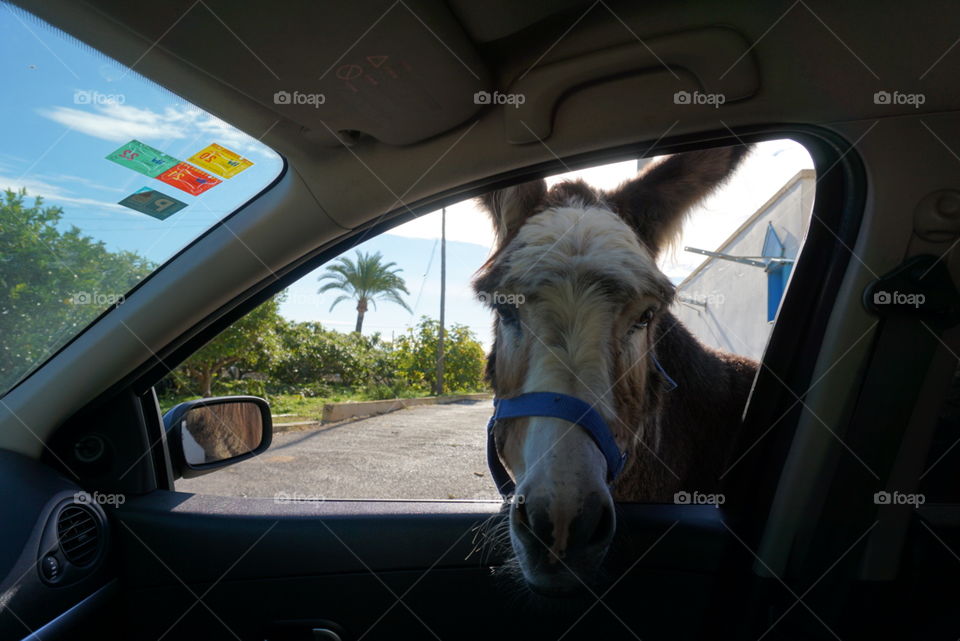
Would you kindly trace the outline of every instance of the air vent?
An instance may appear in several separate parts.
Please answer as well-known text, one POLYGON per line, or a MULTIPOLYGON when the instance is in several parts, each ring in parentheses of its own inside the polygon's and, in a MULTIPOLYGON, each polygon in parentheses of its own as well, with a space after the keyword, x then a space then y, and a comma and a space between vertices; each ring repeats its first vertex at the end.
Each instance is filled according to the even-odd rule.
POLYGON ((71 563, 79 567, 89 565, 97 558, 100 547, 101 536, 99 519, 87 508, 79 505, 69 505, 60 512, 57 522, 57 530, 60 547, 65 558, 71 563))

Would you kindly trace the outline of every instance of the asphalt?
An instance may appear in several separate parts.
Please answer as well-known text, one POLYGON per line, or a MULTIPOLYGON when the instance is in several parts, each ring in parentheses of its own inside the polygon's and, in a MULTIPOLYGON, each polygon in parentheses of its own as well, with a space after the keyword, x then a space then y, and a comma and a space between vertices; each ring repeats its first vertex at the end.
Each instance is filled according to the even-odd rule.
POLYGON ((287 499, 499 499, 486 467, 485 427, 492 408, 489 399, 410 408, 379 416, 353 420, 309 430, 275 434, 270 448, 259 456, 195 479, 181 479, 175 483, 178 491, 216 495, 287 499))

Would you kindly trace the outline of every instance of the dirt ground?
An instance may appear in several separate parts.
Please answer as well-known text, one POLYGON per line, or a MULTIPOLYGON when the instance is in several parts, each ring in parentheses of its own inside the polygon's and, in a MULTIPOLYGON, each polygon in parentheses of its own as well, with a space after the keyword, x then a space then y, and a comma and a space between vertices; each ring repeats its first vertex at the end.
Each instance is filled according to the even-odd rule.
POLYGON ((383 415, 307 430, 275 434, 270 448, 259 456, 201 477, 175 482, 178 491, 229 496, 293 499, 301 498, 450 499, 500 499, 487 470, 485 454, 485 428, 493 406, 488 399, 409 408, 383 415))

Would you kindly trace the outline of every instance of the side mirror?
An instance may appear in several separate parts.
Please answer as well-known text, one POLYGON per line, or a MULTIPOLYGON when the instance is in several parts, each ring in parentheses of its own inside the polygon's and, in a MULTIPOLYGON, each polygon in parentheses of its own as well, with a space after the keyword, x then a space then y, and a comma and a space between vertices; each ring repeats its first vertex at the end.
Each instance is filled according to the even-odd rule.
POLYGON ((272 422, 269 404, 262 398, 250 396, 230 396, 199 399, 179 404, 165 414, 163 420, 176 477, 190 478, 202 475, 258 455, 269 447, 272 437, 272 422))

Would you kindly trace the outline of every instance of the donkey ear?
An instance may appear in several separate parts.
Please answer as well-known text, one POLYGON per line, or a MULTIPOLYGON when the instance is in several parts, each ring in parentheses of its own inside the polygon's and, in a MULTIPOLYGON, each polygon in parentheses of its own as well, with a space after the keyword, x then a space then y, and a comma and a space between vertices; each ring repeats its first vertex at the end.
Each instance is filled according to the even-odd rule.
POLYGON ((690 209, 709 195, 733 173, 753 146, 738 146, 701 150, 673 155, 658 163, 650 166, 635 178, 624 183, 606 196, 612 208, 633 227, 639 237, 655 255, 675 240, 690 209))
POLYGON ((528 217, 532 215, 545 198, 547 190, 545 181, 540 179, 487 193, 478 199, 482 206, 492 218, 498 244, 502 244, 505 239, 514 234, 528 217))

